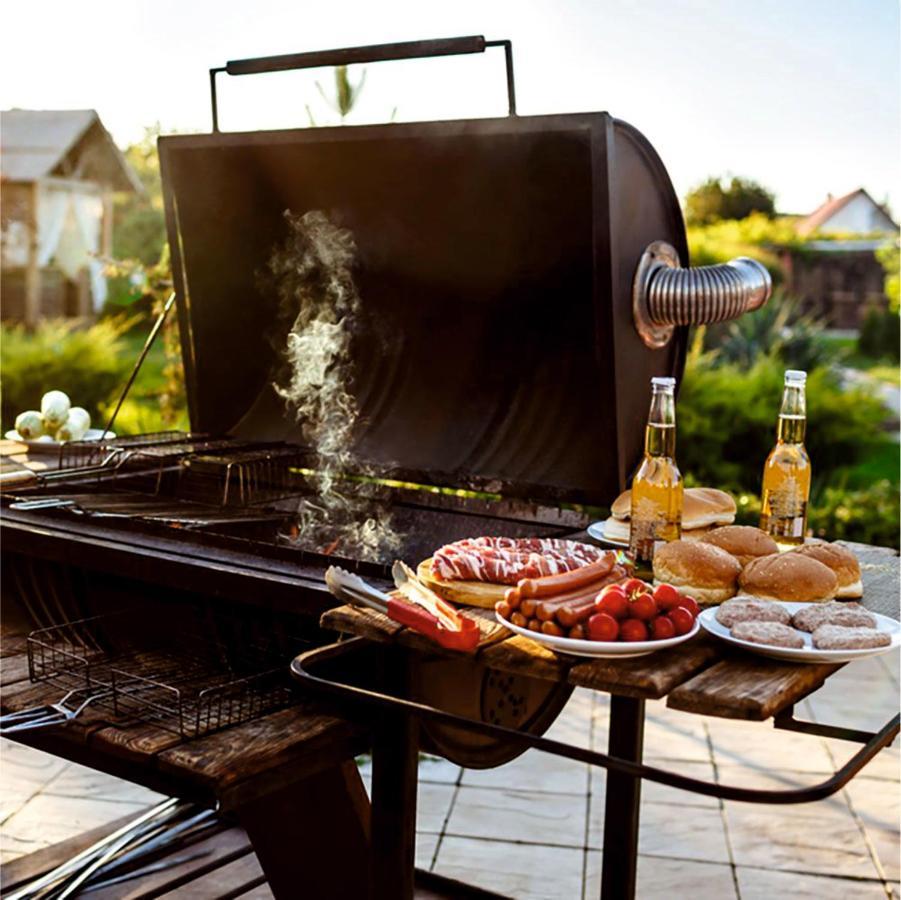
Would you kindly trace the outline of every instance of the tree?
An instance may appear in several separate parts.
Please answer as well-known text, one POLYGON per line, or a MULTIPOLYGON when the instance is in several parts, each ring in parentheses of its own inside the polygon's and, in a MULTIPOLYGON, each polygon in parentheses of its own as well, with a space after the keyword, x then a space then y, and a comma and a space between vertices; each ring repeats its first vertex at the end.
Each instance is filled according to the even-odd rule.
POLYGON ((731 220, 744 219, 753 212, 760 212, 769 217, 775 216, 774 194, 753 180, 733 176, 724 188, 724 179, 717 177, 710 177, 686 195, 684 204, 687 223, 691 225, 702 225, 721 220, 731 220))

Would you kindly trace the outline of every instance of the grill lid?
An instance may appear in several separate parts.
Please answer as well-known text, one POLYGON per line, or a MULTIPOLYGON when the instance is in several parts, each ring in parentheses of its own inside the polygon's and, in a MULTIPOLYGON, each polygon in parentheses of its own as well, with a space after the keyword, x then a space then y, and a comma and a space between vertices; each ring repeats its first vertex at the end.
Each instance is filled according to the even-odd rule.
MULTIPOLYGON (((630 282, 642 250, 651 240, 668 240, 687 261, 681 215, 669 179, 649 144, 630 127, 600 113, 575 115, 160 138, 160 150, 169 237, 177 289, 191 423, 193 429, 257 440, 287 440, 305 447, 322 440, 322 418, 338 429, 347 413, 333 392, 331 406, 309 402, 300 422, 273 385, 291 382, 284 355, 297 304, 299 270, 339 313, 340 352, 330 358, 302 341, 296 343, 302 382, 324 358, 330 374, 338 361, 358 415, 350 431, 345 468, 428 484, 474 487, 544 502, 610 503, 638 458, 650 375, 677 374, 684 356, 684 333, 663 350, 646 349, 632 326, 630 282), (284 211, 300 216, 315 211, 331 235, 339 228, 353 241, 352 281, 358 300, 348 305, 339 274, 322 271, 322 252, 312 268, 298 257, 272 256, 293 233, 284 211)), ((305 235, 307 249, 318 240, 305 235)))

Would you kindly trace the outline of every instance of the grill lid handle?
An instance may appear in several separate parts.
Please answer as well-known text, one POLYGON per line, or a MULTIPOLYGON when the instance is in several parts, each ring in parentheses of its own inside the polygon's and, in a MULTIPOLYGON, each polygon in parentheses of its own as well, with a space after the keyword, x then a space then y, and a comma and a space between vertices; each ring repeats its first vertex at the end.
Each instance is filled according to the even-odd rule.
POLYGON ((224 67, 209 69, 213 132, 219 132, 216 78, 218 73, 225 72, 230 75, 244 75, 322 67, 408 59, 482 53, 489 47, 504 47, 505 55, 509 116, 516 115, 515 91, 511 40, 486 41, 483 35, 404 42, 272 56, 228 61, 224 67))
POLYGON ((632 295, 634 324, 644 343, 651 348, 662 348, 669 342, 676 326, 697 325, 726 321, 765 306, 772 293, 772 282, 769 272, 760 262, 747 257, 739 257, 726 263, 700 267, 681 267, 677 251, 666 242, 658 241, 648 245, 641 257, 633 281, 632 295))

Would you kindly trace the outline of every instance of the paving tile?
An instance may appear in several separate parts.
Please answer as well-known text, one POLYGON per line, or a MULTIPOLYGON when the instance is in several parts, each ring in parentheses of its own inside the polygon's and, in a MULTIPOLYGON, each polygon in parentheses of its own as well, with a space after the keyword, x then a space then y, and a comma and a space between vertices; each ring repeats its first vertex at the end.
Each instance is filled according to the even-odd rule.
MULTIPOLYGON (((644 739, 644 759, 672 759, 692 761, 706 761, 710 759, 710 754, 704 717, 667 709, 663 701, 651 701, 646 704, 646 715, 644 739)), ((594 728, 592 748, 603 752, 607 749, 609 718, 609 703, 600 703, 596 708, 594 715, 594 728)))
POLYGON ((146 803, 111 802, 83 797, 79 798, 62 797, 38 794, 4 824, 2 831, 3 849, 14 849, 14 843, 34 843, 32 849, 58 842, 126 815, 133 810, 136 815, 146 807, 146 803), (11 842, 7 848, 5 843, 7 839, 11 842))
MULTIPOLYGON (((728 900, 736 897, 731 868, 727 865, 686 860, 669 859, 640 855, 637 868, 637 896, 642 900, 674 900, 689 897, 693 900, 728 900)), ((588 855, 584 893, 585 900, 594 900, 600 893, 602 853, 591 850, 588 855)))
POLYGON ((461 767, 440 757, 430 756, 424 756, 419 760, 418 775, 420 782, 431 782, 451 784, 455 784, 458 780, 462 771, 461 767))
POLYGON ((713 748, 714 758, 718 766, 731 766, 736 765, 765 772, 789 766, 798 771, 821 773, 830 773, 834 771, 833 762, 822 739, 818 737, 775 729, 770 722, 750 722, 708 718, 707 722, 713 748))
POLYGON ((416 836, 415 859, 415 867, 428 871, 431 869, 433 857, 439 840, 439 834, 423 833, 417 832, 416 836))
POLYGON ((752 869, 739 866, 736 870, 741 900, 771 900, 775 898, 790 897, 794 900, 862 900, 886 898, 885 891, 881 883, 785 872, 762 869, 752 869))
POLYGON ((417 830, 423 832, 438 833, 442 831, 456 789, 454 785, 421 783, 418 788, 417 811, 417 830))
POLYGON ((16 789, 29 784, 41 788, 58 775, 67 765, 67 761, 0 737, 0 786, 5 787, 9 785, 16 789))
POLYGON ((894 900, 899 900, 899 897, 901 897, 901 883, 898 882, 894 882, 889 885, 891 891, 891 895, 894 900))
POLYGON ((593 710, 595 705, 594 693, 584 688, 575 688, 565 708, 555 720, 546 733, 546 737, 586 748, 590 746, 590 734, 593 710))
POLYGON ((875 850, 887 878, 897 881, 901 875, 901 826, 901 784, 859 777, 852 780, 845 790, 854 811, 864 825, 867 835, 875 850))
POLYGON ((472 769, 464 770, 460 784, 470 786, 503 788, 577 794, 584 795, 588 789, 588 766, 583 763, 534 750, 530 750, 506 765, 491 769, 476 770, 472 769))
POLYGON ((698 807, 687 809, 680 805, 662 804, 642 804, 639 840, 640 853, 670 857, 677 859, 729 863, 729 855, 724 827, 720 810, 698 807))
POLYGON ((9 779, 0 779, 0 825, 17 812, 40 790, 40 786, 24 784, 18 786, 9 779))
MULTIPOLYGON (((857 777, 896 781, 901 780, 901 747, 894 745, 883 749, 865 766, 857 777)), ((859 744, 831 739, 825 739, 826 746, 834 762, 834 769, 839 768, 846 763, 855 752, 861 748, 859 744)))
POLYGON ((582 847, 583 843, 587 797, 568 794, 536 793, 501 789, 490 789, 461 786, 458 791, 446 830, 453 835, 582 847))
POLYGON ((80 765, 70 764, 44 788, 43 793, 51 796, 82 797, 113 802, 140 803, 146 805, 160 802, 164 796, 141 786, 80 765))
POLYGON ((583 853, 581 849, 563 847, 539 846, 445 836, 442 841, 434 870, 440 874, 521 900, 561 900, 565 898, 578 898, 581 894, 583 853))

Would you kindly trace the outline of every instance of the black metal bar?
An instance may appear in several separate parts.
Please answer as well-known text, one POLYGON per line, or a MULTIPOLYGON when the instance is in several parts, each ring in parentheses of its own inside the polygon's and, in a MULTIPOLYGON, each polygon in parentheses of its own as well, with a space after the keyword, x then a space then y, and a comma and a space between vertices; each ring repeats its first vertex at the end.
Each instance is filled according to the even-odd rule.
MULTIPOLYGON (((631 900, 635 897, 639 828, 641 777, 612 771, 607 776, 605 804, 601 896, 607 900, 631 900)), ((608 745, 609 756, 641 764, 643 747, 645 700, 614 695, 611 699, 608 745)))
POLYGON ((866 743, 873 737, 871 733, 859 730, 801 720, 794 718, 794 706, 790 706, 775 715, 773 723, 775 728, 795 731, 800 733, 861 743, 866 743))
MULTIPOLYGON (((393 710, 380 718, 374 727, 372 751, 373 776, 372 787, 371 863, 374 900, 412 900, 414 893, 415 835, 418 769, 418 721, 404 711, 393 710)), ((382 648, 380 659, 382 681, 392 689, 405 691, 407 686, 406 657, 402 654, 387 652, 382 648)))
POLYGON ((647 765, 525 733, 506 727, 469 719, 427 705, 326 679, 312 674, 307 667, 336 659, 355 651, 370 642, 363 638, 352 639, 315 649, 297 657, 291 664, 292 674, 313 689, 351 702, 362 716, 373 714, 372 706, 380 710, 402 709, 420 719, 432 720, 492 737, 523 742, 538 750, 702 795, 746 802, 782 805, 816 801, 832 795, 843 787, 883 748, 892 742, 901 728, 901 715, 896 715, 870 737, 866 744, 829 778, 812 786, 787 790, 751 789, 711 783, 647 765))
POLYGON ((225 71, 225 67, 219 67, 209 69, 211 102, 212 124, 212 132, 219 133, 218 107, 216 77, 218 73, 225 71))
POLYGON ((514 74, 512 50, 512 43, 510 40, 486 41, 484 47, 503 46, 505 53, 505 59, 509 116, 516 116, 516 103, 514 74))

